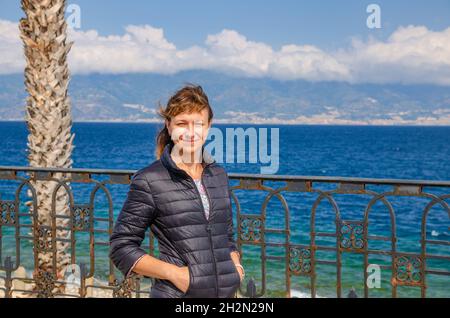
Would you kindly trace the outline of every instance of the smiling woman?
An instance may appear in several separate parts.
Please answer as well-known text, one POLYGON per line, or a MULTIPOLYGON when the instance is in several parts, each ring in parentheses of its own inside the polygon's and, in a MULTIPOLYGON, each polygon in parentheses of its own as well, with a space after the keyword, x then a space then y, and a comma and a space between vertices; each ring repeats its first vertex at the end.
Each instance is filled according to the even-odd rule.
MULTIPOLYGON (((209 104, 208 98, 200 86, 188 85, 180 90, 169 99, 167 108, 160 107, 159 112, 160 116, 165 119, 165 126, 158 135, 157 140, 156 157, 160 158, 166 145, 171 144, 175 146, 175 150, 173 154, 177 163, 183 165, 186 163, 200 163, 201 152, 200 151, 206 140, 213 116, 213 112, 209 104), (180 155, 184 155, 184 164, 180 159, 180 155)), ((199 167, 194 165, 192 168, 199 167)))
POLYGON ((111 246, 110 255, 114 264, 127 276, 132 272, 142 275, 155 278, 155 283, 152 287, 151 296, 155 298, 234 297, 244 276, 244 272, 233 236, 233 226, 231 198, 227 173, 206 151, 204 146, 213 117, 213 113, 206 95, 200 86, 188 85, 171 97, 166 108, 161 108, 160 113, 166 123, 157 138, 157 160, 148 166, 141 169, 134 175, 127 198, 119 215, 110 240, 111 246), (157 239, 160 251, 159 259, 149 255, 140 247, 149 226, 157 239))

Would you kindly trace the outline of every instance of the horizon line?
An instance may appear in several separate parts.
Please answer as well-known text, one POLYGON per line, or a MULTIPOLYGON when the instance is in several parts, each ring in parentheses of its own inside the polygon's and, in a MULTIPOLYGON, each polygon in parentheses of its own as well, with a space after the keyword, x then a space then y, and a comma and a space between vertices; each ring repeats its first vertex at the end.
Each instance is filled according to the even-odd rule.
MULTIPOLYGON (((391 124, 345 124, 331 123, 327 124, 325 123, 321 124, 313 123, 315 124, 301 123, 264 123, 242 122, 238 122, 231 121, 227 122, 216 122, 212 125, 226 125, 230 124, 237 125, 241 124, 244 125, 250 125, 265 126, 269 125, 276 126, 346 126, 353 127, 357 126, 364 127, 450 127, 450 124, 401 124, 397 123, 391 124)), ((72 120, 72 123, 100 123, 123 124, 163 124, 163 122, 147 121, 130 121, 108 120, 72 120)), ((0 119, 0 123, 16 122, 25 123, 27 122, 24 120, 20 120, 16 119, 10 120, 0 119)))

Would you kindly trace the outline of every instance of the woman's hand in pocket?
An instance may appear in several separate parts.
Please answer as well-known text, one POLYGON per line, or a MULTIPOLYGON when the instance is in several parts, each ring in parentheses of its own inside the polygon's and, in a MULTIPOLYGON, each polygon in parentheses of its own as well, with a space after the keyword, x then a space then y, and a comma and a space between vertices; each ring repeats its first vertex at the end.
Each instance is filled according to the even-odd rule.
POLYGON ((184 293, 186 293, 189 287, 190 281, 190 276, 189 269, 187 266, 181 267, 176 266, 176 268, 172 274, 171 282, 180 290, 184 293))
POLYGON ((236 266, 236 263, 235 266, 240 278, 240 282, 242 282, 244 278, 244 272, 242 268, 240 267, 242 266, 236 266))

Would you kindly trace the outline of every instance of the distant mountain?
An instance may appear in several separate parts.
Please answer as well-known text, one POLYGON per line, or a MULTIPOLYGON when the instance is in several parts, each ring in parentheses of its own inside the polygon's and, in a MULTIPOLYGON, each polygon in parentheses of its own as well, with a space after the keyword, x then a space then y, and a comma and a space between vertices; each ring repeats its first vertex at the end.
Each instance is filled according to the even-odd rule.
MULTIPOLYGON (((72 77, 69 91, 72 101, 72 109, 74 121, 155 121, 159 119, 155 111, 159 102, 165 103, 170 94, 187 82, 201 84, 209 96, 217 122, 335 124, 443 124, 450 125, 450 87, 428 85, 358 84, 351 84, 343 82, 309 82, 301 80, 283 81, 266 78, 240 78, 207 71, 189 71, 172 75, 140 74, 107 75, 103 74, 77 75, 72 77)), ((0 120, 24 120, 24 115, 26 93, 24 87, 22 74, 0 76, 0 120)))

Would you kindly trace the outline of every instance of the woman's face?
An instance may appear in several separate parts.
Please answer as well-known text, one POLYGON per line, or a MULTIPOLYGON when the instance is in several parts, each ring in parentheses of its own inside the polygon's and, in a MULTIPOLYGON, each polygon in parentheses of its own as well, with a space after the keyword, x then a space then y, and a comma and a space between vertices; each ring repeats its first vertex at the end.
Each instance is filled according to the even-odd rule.
POLYGON ((211 123, 208 122, 208 110, 205 109, 200 112, 190 113, 182 113, 174 117, 172 117, 170 121, 166 121, 166 126, 173 141, 179 151, 181 151, 180 155, 190 155, 201 152, 201 148, 206 141, 211 123))

